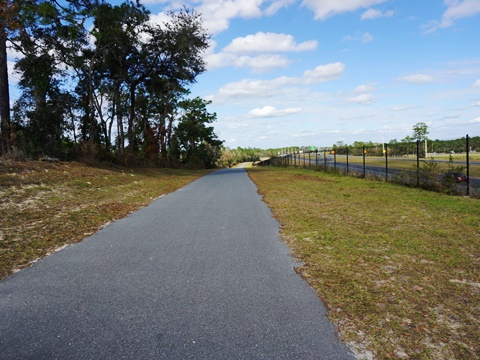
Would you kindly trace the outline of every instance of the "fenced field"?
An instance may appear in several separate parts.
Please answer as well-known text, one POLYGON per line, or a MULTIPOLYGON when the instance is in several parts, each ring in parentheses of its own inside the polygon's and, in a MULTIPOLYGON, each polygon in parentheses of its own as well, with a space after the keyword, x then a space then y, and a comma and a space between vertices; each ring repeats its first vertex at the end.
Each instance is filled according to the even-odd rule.
POLYGON ((444 147, 440 152, 430 152, 419 142, 408 144, 382 144, 374 146, 351 147, 351 146, 287 151, 269 159, 259 163, 259 165, 290 166, 342 172, 366 178, 374 177, 390 182, 401 183, 410 186, 439 191, 457 195, 480 197, 480 144, 471 144, 468 135, 462 147, 448 148, 444 147), (463 148, 464 152, 458 152, 463 148))

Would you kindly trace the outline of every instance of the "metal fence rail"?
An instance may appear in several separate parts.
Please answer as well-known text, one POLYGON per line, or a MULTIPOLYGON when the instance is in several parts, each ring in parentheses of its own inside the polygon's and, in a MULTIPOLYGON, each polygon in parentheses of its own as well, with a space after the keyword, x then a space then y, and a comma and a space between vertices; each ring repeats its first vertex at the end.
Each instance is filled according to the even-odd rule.
POLYGON ((371 177, 379 178, 392 182, 460 195, 480 197, 480 144, 471 144, 467 134, 462 153, 457 144, 454 148, 444 148, 437 152, 428 152, 423 143, 419 142, 408 144, 382 144, 374 146, 353 147, 349 146, 326 148, 303 151, 289 151, 259 163, 262 166, 291 166, 341 172, 366 178, 371 177))

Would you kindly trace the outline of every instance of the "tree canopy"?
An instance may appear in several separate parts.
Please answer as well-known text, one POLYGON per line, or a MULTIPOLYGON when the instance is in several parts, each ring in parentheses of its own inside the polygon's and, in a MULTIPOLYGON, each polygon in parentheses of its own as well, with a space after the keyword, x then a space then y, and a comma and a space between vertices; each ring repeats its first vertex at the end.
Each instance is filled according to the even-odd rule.
POLYGON ((415 140, 423 141, 427 139, 427 135, 429 134, 427 124, 423 122, 418 122, 420 123, 416 123, 413 127, 412 139, 415 140))
POLYGON ((15 148, 35 157, 48 155, 64 159, 107 160, 131 164, 151 163, 163 165, 198 164, 211 167, 218 156, 222 144, 209 124, 216 120, 216 115, 208 112, 207 107, 209 103, 199 98, 189 99, 189 87, 206 68, 201 54, 208 48, 209 35, 204 28, 201 14, 186 7, 176 12, 168 12, 168 19, 162 24, 154 24, 147 9, 137 1, 127 0, 120 4, 113 5, 102 0, 21 0, 2 2, 0 29, 0 70, 7 71, 6 52, 8 43, 23 55, 15 62, 15 69, 20 75, 19 87, 22 93, 14 105, 12 118, 4 100, 9 98, 7 81, 0 71, 1 152, 6 153, 15 148))

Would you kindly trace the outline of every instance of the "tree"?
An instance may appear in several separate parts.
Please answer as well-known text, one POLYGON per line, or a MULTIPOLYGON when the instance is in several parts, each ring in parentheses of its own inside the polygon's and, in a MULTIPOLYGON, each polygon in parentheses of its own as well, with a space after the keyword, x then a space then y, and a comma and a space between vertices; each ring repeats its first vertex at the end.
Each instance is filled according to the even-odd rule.
POLYGON ((47 154, 61 156, 67 127, 66 122, 72 113, 67 81, 69 77, 68 67, 74 67, 78 62, 79 52, 88 45, 87 32, 83 23, 98 0, 68 0, 61 2, 54 0, 30 0, 23 2, 19 9, 18 16, 21 26, 16 35, 12 39, 13 46, 25 56, 15 64, 16 70, 22 74, 19 84, 22 91, 22 96, 15 105, 16 110, 22 117, 17 116, 17 125, 22 128, 22 134, 27 137, 23 142, 31 154, 36 155, 47 154))
POLYGON ((20 3, 20 1, 6 0, 0 1, 0 152, 5 153, 9 152, 11 145, 11 135, 10 102, 8 72, 7 49, 7 40, 8 36, 20 28, 18 20, 18 14, 20 3))
POLYGON ((408 135, 403 139, 402 138, 401 142, 404 147, 403 151, 405 152, 407 156, 409 155, 410 145, 410 144, 414 139, 408 135))
POLYGON ((425 156, 426 158, 428 153, 427 148, 427 136, 429 133, 427 124, 423 122, 419 122, 413 126, 413 131, 412 138, 421 142, 421 141, 425 141, 425 156))
MULTIPOLYGON (((178 115, 189 92, 188 88, 206 68, 202 54, 208 46, 209 35, 204 31, 201 14, 186 8, 169 14, 169 19, 161 26, 149 22, 149 12, 136 0, 127 0, 116 6, 102 0, 19 0, 12 3, 20 4, 18 15, 20 26, 14 38, 15 49, 24 55, 16 64, 16 70, 22 74, 19 83, 23 95, 14 106, 14 124, 23 138, 20 142, 31 156, 46 154, 61 157, 62 146, 67 143, 65 148, 72 149, 75 144, 84 152, 82 158, 95 160, 91 155, 111 160, 116 152, 119 162, 135 162, 147 159, 166 164, 175 151, 189 162, 196 159, 210 167, 218 152, 217 141, 212 128, 205 125, 189 128, 192 123, 178 115), (181 134, 191 134, 195 128, 201 132, 200 140, 185 142, 181 134), (89 41, 85 21, 89 16, 94 20, 90 33, 95 43, 89 41)), ((205 111, 203 124, 212 121, 205 111)), ((184 108, 182 114, 193 113, 184 108)), ((197 110, 203 105, 196 104, 197 110)))
POLYGON ((177 13, 169 12, 169 21, 162 25, 148 27, 144 29, 151 39, 143 45, 144 63, 139 66, 138 80, 132 83, 133 91, 137 85, 143 85, 143 89, 147 90, 154 106, 150 108, 153 116, 159 120, 157 128, 162 157, 166 156, 166 146, 170 141, 172 133, 174 116, 180 100, 188 93, 187 86, 195 82, 198 75, 205 71, 205 63, 202 55, 203 51, 207 49, 209 36, 204 29, 201 15, 195 11, 184 8, 177 13))
POLYGON ((84 52, 85 62, 89 65, 83 68, 82 75, 83 87, 78 90, 83 91, 87 90, 88 96, 83 99, 84 122, 92 125, 82 126, 84 136, 95 142, 95 137, 91 132, 96 129, 95 109, 100 118, 101 127, 105 137, 107 151, 110 147, 111 141, 108 129, 112 126, 115 119, 117 124, 117 145, 121 157, 123 157, 125 144, 125 140, 123 119, 128 118, 127 137, 131 154, 135 149, 134 126, 136 107, 136 96, 137 86, 141 84, 144 78, 144 62, 147 55, 142 49, 141 33, 147 29, 149 12, 141 5, 129 1, 116 6, 105 3, 98 6, 94 12, 95 19, 92 34, 95 39, 95 48, 84 52), (98 105, 101 91, 109 103, 110 122, 107 126, 101 114, 103 108, 98 105), (127 102, 124 93, 128 94, 129 104, 127 102))
POLYGON ((214 166, 216 161, 221 156, 221 146, 223 142, 219 140, 212 127, 206 125, 216 121, 216 114, 207 112, 207 107, 211 102, 197 97, 193 99, 188 99, 181 102, 180 106, 184 111, 174 132, 174 142, 176 149, 171 149, 180 155, 180 159, 182 163, 192 165, 201 165, 208 168, 214 166))
POLYGON ((23 75, 19 85, 22 90, 22 98, 16 102, 16 106, 17 112, 22 106, 24 117, 20 123, 25 129, 24 133, 27 138, 26 143, 27 143, 29 152, 35 155, 42 155, 46 154, 54 156, 60 156, 60 147, 62 136, 64 130, 63 115, 63 109, 62 92, 59 87, 59 82, 55 77, 57 71, 53 57, 46 52, 37 56, 31 55, 27 56, 17 63, 16 68, 22 71, 23 75))
POLYGON ((413 126, 413 133, 411 138, 414 140, 416 140, 423 141, 427 139, 427 135, 429 134, 427 124, 423 122, 419 122, 413 126))
MULTIPOLYGON (((201 16, 196 12, 184 9, 177 13, 169 12, 170 20, 162 25, 153 25, 148 22, 149 13, 145 8, 132 2, 127 2, 117 6, 103 4, 97 8, 92 34, 95 38, 95 49, 91 52, 89 60, 91 76, 83 76, 89 87, 87 100, 97 98, 101 89, 109 104, 110 119, 117 117, 117 131, 120 156, 123 156, 124 140, 128 141, 128 151, 131 155, 144 153, 148 147, 148 158, 152 158, 152 149, 158 149, 163 160, 167 159, 178 103, 188 92, 186 86, 196 81, 196 76, 205 70, 205 64, 201 55, 208 45, 208 36, 202 26, 201 16), (123 119, 127 119, 126 138, 123 132, 123 119), (159 145, 153 144, 152 141, 158 141, 159 145)), ((88 119, 94 115, 90 105, 84 104, 84 111, 89 113, 88 119)), ((106 129, 98 105, 96 110, 103 129, 106 129)))

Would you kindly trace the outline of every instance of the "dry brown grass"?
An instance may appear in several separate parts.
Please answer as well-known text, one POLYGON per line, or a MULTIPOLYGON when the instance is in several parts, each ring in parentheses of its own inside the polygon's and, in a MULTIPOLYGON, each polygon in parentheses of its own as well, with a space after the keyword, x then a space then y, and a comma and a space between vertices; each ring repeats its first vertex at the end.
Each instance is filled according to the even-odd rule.
POLYGON ((120 218, 145 205, 163 194, 169 193, 183 186, 206 173, 206 171, 195 171, 164 169, 130 169, 93 167, 77 163, 9 162, 0 162, 0 279, 6 277, 16 269, 23 267, 64 245, 80 241, 88 235, 96 231, 105 224, 120 218))
POLYGON ((298 271, 313 286, 328 308, 330 318, 338 327, 343 338, 362 353, 370 353, 377 359, 480 359, 480 203, 474 199, 447 196, 441 194, 389 184, 299 169, 265 168, 247 169, 250 176, 282 225, 282 235, 292 249, 294 255, 305 264, 298 271))

